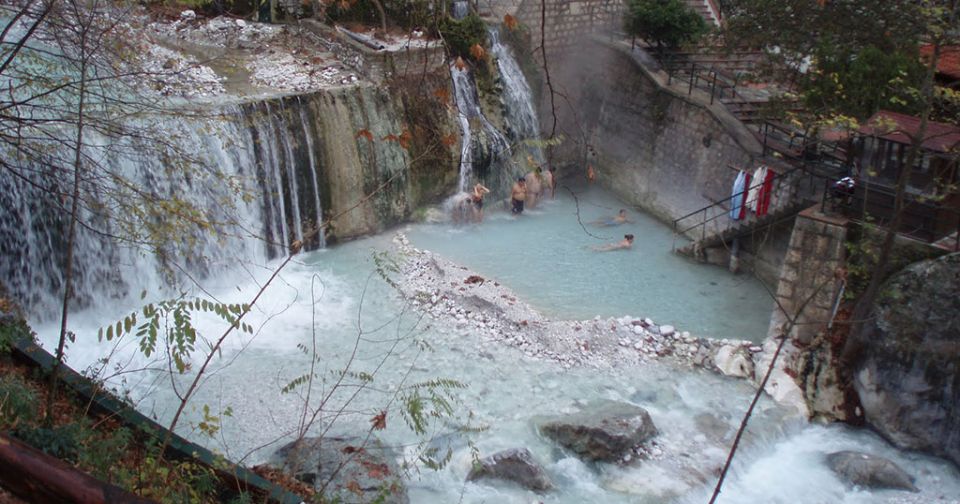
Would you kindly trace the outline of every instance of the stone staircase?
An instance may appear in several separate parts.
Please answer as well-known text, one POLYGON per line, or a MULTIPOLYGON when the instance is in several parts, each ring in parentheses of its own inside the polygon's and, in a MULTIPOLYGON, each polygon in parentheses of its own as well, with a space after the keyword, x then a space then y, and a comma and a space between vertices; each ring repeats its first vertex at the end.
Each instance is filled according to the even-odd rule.
POLYGON ((720 27, 722 20, 722 14, 716 1, 717 0, 684 0, 684 3, 690 8, 699 14, 709 24, 713 26, 720 27))

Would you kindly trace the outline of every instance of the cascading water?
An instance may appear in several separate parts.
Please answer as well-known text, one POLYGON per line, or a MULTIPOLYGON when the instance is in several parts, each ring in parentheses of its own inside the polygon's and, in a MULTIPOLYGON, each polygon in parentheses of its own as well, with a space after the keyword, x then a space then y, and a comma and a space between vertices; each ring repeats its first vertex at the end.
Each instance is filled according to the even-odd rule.
POLYGON ((510 144, 500 131, 489 122, 480 106, 476 85, 469 70, 452 65, 450 71, 454 86, 456 100, 463 137, 458 188, 460 192, 465 191, 478 171, 487 172, 494 171, 501 172, 509 165, 510 144), (475 133, 470 130, 475 127, 479 128, 475 133))
POLYGON ((533 105, 533 95, 525 76, 511 49, 501 42, 499 30, 495 27, 489 27, 488 34, 492 54, 496 57, 502 85, 506 119, 509 126, 508 134, 514 145, 524 145, 526 152, 539 166, 545 165, 545 159, 538 141, 540 136, 540 124, 533 105))
MULTIPOLYGON (((118 299, 143 291, 158 292, 173 279, 177 290, 187 288, 188 277, 203 278, 217 272, 234 268, 238 260, 258 264, 284 253, 291 240, 303 238, 303 217, 314 223, 323 217, 312 131, 300 102, 295 101, 273 108, 267 103, 240 107, 226 106, 219 115, 205 117, 169 116, 153 121, 151 137, 103 138, 90 131, 86 142, 102 164, 117 176, 120 185, 84 183, 84 200, 74 248, 74 289, 77 307, 89 306, 94 299, 118 299), (187 235, 160 245, 161 253, 158 257, 133 243, 119 245, 106 235, 124 236, 130 223, 123 214, 108 222, 92 202, 101 202, 120 214, 130 211, 119 202, 127 184, 155 199, 181 203, 199 213, 198 219, 212 223, 217 236, 202 227, 186 230, 187 235), (176 162, 184 153, 197 157, 193 160, 176 162), (174 151, 157 148, 157 144, 175 146, 174 151), (150 147, 142 143, 162 137, 150 147), (97 147, 111 145, 109 151, 97 147)), ((0 172, 0 197, 4 210, 0 218, 0 272, 7 290, 41 321, 56 312, 62 294, 67 218, 59 200, 50 197, 50 192, 67 193, 72 175, 68 170, 59 177, 35 169, 32 181, 16 177, 9 171, 0 172)), ((143 217, 160 223, 168 217, 160 213, 143 217)), ((308 249, 322 244, 322 238, 306 245, 308 249)))

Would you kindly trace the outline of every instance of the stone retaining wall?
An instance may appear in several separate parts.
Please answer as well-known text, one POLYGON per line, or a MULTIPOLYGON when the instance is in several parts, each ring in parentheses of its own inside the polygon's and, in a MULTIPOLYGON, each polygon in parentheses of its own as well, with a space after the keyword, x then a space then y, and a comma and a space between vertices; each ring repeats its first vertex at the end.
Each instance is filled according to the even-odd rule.
MULTIPOLYGON (((841 282, 834 273, 845 264, 847 230, 845 221, 825 216, 818 211, 816 206, 800 212, 795 222, 788 249, 782 265, 776 296, 783 309, 792 316, 798 314, 797 323, 790 332, 789 337, 800 345, 809 345, 818 334, 826 329, 841 282)), ((768 335, 776 337, 787 320, 784 311, 777 309, 773 314, 768 335)))

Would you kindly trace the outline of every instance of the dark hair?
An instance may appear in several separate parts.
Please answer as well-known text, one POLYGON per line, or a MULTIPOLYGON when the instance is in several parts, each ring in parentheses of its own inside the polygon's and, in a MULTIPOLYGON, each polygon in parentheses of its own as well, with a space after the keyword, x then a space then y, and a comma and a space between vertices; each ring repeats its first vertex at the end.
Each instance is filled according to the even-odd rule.
POLYGON ((524 176, 520 176, 519 178, 518 176, 518 182, 525 182, 525 178, 524 176))
POLYGON ((634 235, 632 234, 627 234, 623 236, 628 240, 632 240, 634 239, 634 235))

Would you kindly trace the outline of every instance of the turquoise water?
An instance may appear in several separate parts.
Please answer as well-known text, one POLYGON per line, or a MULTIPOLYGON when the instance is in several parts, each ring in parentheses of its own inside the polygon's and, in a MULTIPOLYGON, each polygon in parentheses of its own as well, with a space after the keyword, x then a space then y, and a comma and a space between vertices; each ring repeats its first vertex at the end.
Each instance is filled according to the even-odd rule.
MULTIPOLYGON (((406 231, 414 246, 436 252, 507 285, 535 307, 553 319, 580 319, 627 315, 649 317, 659 324, 671 324, 694 335, 760 341, 765 337, 773 304, 767 290, 749 274, 734 275, 719 267, 694 263, 671 252, 674 236, 670 228, 648 215, 628 209, 630 223, 608 227, 595 226, 590 222, 611 217, 624 205, 599 188, 579 189, 575 200, 568 191, 558 188, 556 199, 547 201, 516 218, 490 202, 483 223, 457 227, 446 224, 409 226, 406 231), (621 240, 627 232, 636 236, 632 250, 597 252, 592 247, 621 240)), ((687 243, 681 238, 677 246, 687 243)))
MULTIPOLYGON (((412 470, 406 477, 411 502, 420 504, 471 503, 705 503, 736 427, 754 392, 750 383, 696 370, 682 370, 655 362, 620 369, 564 368, 556 362, 537 359, 489 340, 472 329, 459 330, 429 318, 420 320, 376 274, 372 252, 389 248, 388 236, 378 236, 299 256, 271 286, 247 320, 256 329, 253 335, 234 333, 215 360, 177 430, 191 439, 248 464, 263 462, 299 429, 305 402, 324 411, 309 431, 311 435, 365 433, 371 417, 386 408, 388 428, 377 435, 408 460, 415 463, 417 440, 402 420, 393 393, 405 384, 441 377, 462 381, 468 388, 456 391, 458 416, 486 429, 466 436, 452 435, 442 421, 431 426, 432 445, 453 451, 450 463, 442 471, 412 470), (600 398, 630 402, 646 408, 661 432, 656 439, 664 454, 636 465, 584 463, 537 433, 537 417, 574 411, 600 398), (557 485, 557 490, 541 496, 504 482, 464 482, 471 465, 470 440, 483 457, 504 448, 527 447, 557 485), (318 379, 309 399, 303 387, 284 393, 283 386, 310 370, 310 351, 316 343, 318 379), (215 415, 229 407, 234 411, 214 438, 197 431, 205 404, 215 415), (371 373, 373 380, 359 389, 356 379, 334 391, 336 371, 346 366, 359 340, 351 371, 371 373), (429 349, 417 344, 417 339, 429 342, 429 349)), ((895 450, 869 431, 810 425, 789 418, 765 396, 759 404, 719 503, 759 502, 864 504, 868 502, 901 503, 902 492, 873 492, 847 489, 822 463, 825 452, 843 449, 857 449, 888 456, 918 478, 919 502, 954 502, 941 497, 960 494, 960 477, 954 467, 940 460, 895 450)), ((106 373, 111 374, 119 364, 128 371, 109 380, 130 389, 140 410, 164 423, 170 420, 177 403, 171 384, 183 389, 187 377, 167 376, 163 362, 151 362, 136 351, 137 340, 123 338, 106 373)), ((71 317, 77 340, 68 350, 69 364, 82 369, 111 351, 111 344, 97 343, 96 328, 106 321, 115 320, 140 302, 131 300, 126 307, 111 302, 71 317)), ((222 277, 216 285, 207 285, 208 293, 225 302, 249 301, 276 266, 276 262, 265 265, 248 264, 244 272, 222 277)), ((216 339, 225 327, 214 318, 197 315, 194 321, 206 339, 216 339)), ((562 201, 527 220, 489 225, 514 225, 517 230, 545 219, 562 201)), ((36 326, 48 349, 55 344, 56 325, 36 326)), ((644 242, 625 254, 620 258, 643 257, 644 242)), ((423 228, 422 233, 443 232, 441 227, 423 228)), ((192 361, 194 371, 201 363, 199 356, 192 361)))

